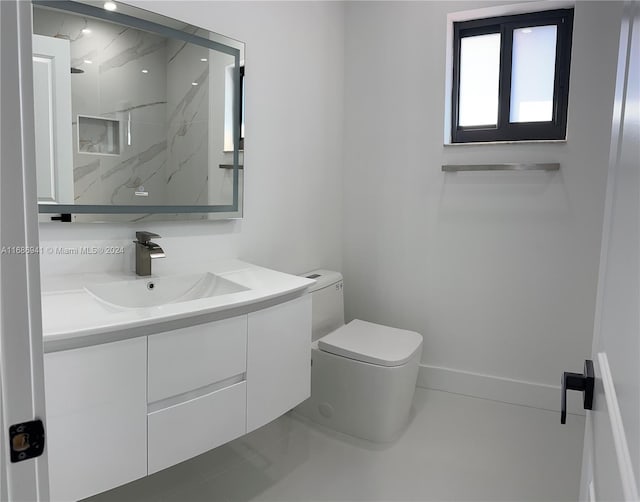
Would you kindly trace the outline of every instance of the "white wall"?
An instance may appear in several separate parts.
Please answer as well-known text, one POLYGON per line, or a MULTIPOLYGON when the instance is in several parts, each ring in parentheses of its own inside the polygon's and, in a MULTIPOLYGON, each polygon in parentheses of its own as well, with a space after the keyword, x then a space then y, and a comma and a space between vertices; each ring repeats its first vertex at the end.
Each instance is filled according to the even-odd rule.
POLYGON ((231 222, 147 223, 136 225, 78 225, 54 223, 40 224, 42 246, 75 247, 86 243, 90 245, 119 244, 126 246, 127 254, 112 257, 44 255, 41 261, 43 275, 110 270, 131 270, 134 232, 141 229, 154 231, 164 236, 159 242, 167 252, 167 258, 153 263, 158 273, 180 266, 181 261, 232 256, 287 272, 298 273, 321 266, 341 269, 343 68, 343 4, 331 2, 226 2, 150 1, 138 0, 129 3, 180 19, 242 41, 246 43, 246 135, 244 220, 231 222))
POLYGON ((532 391, 523 402, 545 406, 559 407, 558 389, 562 370, 580 371, 585 358, 590 356, 619 31, 620 5, 612 2, 578 2, 575 11, 567 144, 443 146, 446 24, 447 13, 496 5, 488 2, 352 2, 346 6, 345 101, 344 265, 347 318, 357 317, 419 331, 425 336, 423 364, 455 370, 426 369, 421 383, 513 401, 520 390, 532 391), (560 173, 530 172, 442 174, 441 164, 523 162, 561 162, 560 173), (525 388, 507 378, 535 383, 537 388, 525 388), (540 390, 545 391, 539 400, 533 395, 540 390), (495 377, 478 379, 474 373, 495 377))

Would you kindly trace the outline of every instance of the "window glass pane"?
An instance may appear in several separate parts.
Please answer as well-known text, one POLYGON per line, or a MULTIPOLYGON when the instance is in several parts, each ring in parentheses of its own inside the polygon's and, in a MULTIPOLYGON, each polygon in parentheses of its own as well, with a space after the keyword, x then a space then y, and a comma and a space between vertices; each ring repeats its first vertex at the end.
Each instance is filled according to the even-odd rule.
POLYGON ((459 126, 496 125, 498 116, 499 77, 500 49, 500 33, 465 37, 461 39, 460 69, 459 126))
POLYGON ((552 25, 515 29, 513 33, 512 72, 511 95, 510 122, 536 122, 551 121, 553 117, 553 97, 555 70, 557 27, 552 25))

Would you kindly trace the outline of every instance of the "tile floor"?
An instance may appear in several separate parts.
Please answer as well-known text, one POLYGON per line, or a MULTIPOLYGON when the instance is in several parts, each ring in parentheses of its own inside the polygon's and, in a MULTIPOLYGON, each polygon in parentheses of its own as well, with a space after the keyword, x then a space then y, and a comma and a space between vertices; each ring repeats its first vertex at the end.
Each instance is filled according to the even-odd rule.
POLYGON ((561 426, 558 413, 431 390, 417 389, 411 421, 403 436, 392 445, 378 446, 321 429, 294 416, 287 415, 246 436, 172 468, 86 500, 93 502, 154 501, 158 502, 247 501, 301 502, 306 501, 554 501, 577 500, 585 417, 569 415, 566 425, 561 426))

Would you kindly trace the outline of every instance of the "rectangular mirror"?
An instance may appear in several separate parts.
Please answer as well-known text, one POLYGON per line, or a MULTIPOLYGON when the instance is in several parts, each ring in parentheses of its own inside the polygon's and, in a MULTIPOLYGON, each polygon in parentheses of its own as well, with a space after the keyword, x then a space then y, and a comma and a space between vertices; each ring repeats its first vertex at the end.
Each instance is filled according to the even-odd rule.
POLYGON ((83 2, 33 0, 33 44, 37 181, 40 213, 63 215, 66 221, 135 221, 185 219, 212 219, 240 217, 242 213, 243 115, 244 43, 137 8, 114 2, 83 2))

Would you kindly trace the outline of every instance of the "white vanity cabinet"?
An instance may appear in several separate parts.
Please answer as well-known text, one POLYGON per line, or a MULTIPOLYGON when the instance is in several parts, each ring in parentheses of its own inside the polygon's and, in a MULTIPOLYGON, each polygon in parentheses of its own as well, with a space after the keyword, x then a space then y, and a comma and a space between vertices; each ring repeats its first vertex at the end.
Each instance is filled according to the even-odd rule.
POLYGON ((184 461, 230 441, 277 418, 310 396, 311 295, 305 294, 292 300, 257 310, 248 309, 238 316, 114 342, 45 353, 45 373, 50 480, 52 500, 78 500, 113 488, 184 461))
POLYGON ((44 355, 47 445, 49 462, 50 494, 52 501, 70 501, 84 498, 143 477, 147 474, 147 430, 146 373, 147 341, 146 336, 122 341, 50 353, 44 355))

